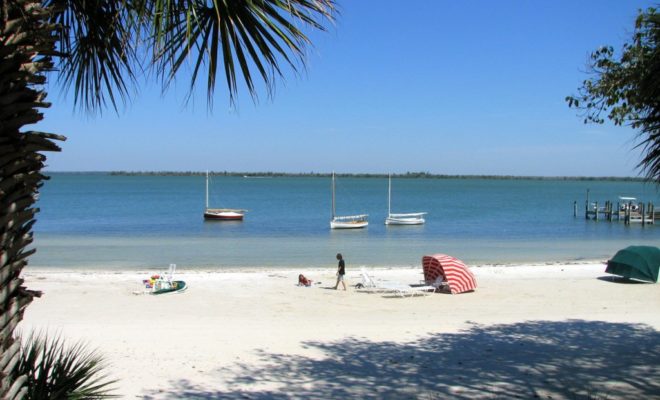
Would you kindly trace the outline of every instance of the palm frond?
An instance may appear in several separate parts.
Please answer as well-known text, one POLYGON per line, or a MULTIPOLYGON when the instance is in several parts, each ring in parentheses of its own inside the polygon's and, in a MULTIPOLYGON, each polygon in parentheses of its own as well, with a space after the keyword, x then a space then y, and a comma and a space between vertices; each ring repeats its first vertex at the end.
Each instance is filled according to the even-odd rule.
POLYGON ((207 95, 211 104, 217 80, 218 66, 222 64, 231 102, 233 103, 238 92, 237 74, 241 75, 249 93, 256 99, 257 91, 253 75, 255 71, 264 83, 270 96, 274 85, 274 78, 282 76, 282 65, 288 65, 295 73, 300 65, 304 65, 304 50, 311 42, 298 25, 306 25, 314 29, 325 30, 324 22, 333 22, 335 11, 334 0, 290 0, 286 1, 274 0, 152 0, 145 8, 144 13, 155 16, 151 19, 154 61, 165 85, 173 81, 188 60, 192 60, 193 70, 190 86, 190 93, 194 89, 202 65, 206 65, 207 95))
POLYGON ((135 74, 133 68, 140 65, 136 61, 135 40, 137 25, 129 20, 132 7, 137 4, 128 0, 120 1, 86 0, 45 0, 46 5, 52 5, 55 11, 50 20, 60 26, 59 35, 59 51, 65 56, 60 58, 60 73, 58 77, 65 88, 73 87, 74 93, 74 104, 80 108, 98 112, 110 104, 116 111, 119 99, 126 101, 129 96, 129 87, 135 83, 135 74))
POLYGON ((97 352, 89 350, 87 346, 80 342, 70 346, 66 346, 60 336, 49 338, 43 334, 31 334, 24 342, 21 351, 21 357, 13 372, 17 376, 24 375, 28 377, 27 384, 27 399, 101 399, 118 397, 112 394, 115 380, 111 380, 103 373, 104 365, 103 359, 97 352))
POLYGON ((45 4, 55 9, 51 21, 59 25, 59 50, 64 56, 60 58, 59 78, 64 87, 73 89, 75 106, 91 111, 99 111, 110 104, 116 111, 120 102, 126 102, 130 97, 129 89, 137 83, 136 72, 145 64, 139 62, 138 53, 151 52, 151 60, 145 67, 154 67, 161 79, 165 88, 174 81, 184 67, 189 65, 192 69, 189 94, 193 92, 201 72, 205 69, 208 102, 211 106, 219 69, 223 68, 230 99, 233 104, 238 93, 240 74, 249 94, 256 100, 257 92, 254 75, 260 76, 270 96, 274 87, 275 79, 283 75, 282 67, 287 66, 295 72, 305 63, 305 48, 312 44, 303 30, 303 26, 316 30, 325 30, 325 24, 334 21, 335 11, 334 0, 123 0, 115 1, 93 0, 44 0, 45 4))

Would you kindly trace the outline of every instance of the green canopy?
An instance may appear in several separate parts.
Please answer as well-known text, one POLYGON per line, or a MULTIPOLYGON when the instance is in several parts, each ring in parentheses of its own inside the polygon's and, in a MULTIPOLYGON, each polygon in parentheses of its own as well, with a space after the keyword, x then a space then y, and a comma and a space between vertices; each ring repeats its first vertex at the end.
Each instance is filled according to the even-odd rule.
POLYGON ((605 272, 625 277, 644 281, 657 282, 660 268, 660 248, 652 246, 630 246, 617 252, 613 258, 607 262, 607 267, 605 272))

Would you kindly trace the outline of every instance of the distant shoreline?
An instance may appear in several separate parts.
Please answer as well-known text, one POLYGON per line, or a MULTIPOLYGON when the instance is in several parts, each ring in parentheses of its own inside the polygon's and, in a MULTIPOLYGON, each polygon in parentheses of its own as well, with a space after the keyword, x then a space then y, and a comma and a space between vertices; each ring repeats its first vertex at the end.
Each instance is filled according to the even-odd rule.
MULTIPOLYGON (((392 174, 393 178, 416 179, 467 179, 504 180, 555 180, 578 181, 618 181, 645 182, 646 178, 638 177, 621 177, 607 176, 601 177, 579 176, 528 176, 506 175, 472 175, 450 174, 436 174, 425 172, 406 172, 392 174)), ((93 174, 117 176, 204 176, 207 172, 191 171, 81 171, 77 172, 69 171, 47 171, 46 175, 64 175, 93 174)), ((245 172, 223 171, 209 171, 210 175, 252 178, 297 177, 330 177, 332 173, 320 172, 295 173, 279 172, 245 172)), ((370 178, 387 178, 389 174, 377 173, 335 173, 339 177, 370 178)))

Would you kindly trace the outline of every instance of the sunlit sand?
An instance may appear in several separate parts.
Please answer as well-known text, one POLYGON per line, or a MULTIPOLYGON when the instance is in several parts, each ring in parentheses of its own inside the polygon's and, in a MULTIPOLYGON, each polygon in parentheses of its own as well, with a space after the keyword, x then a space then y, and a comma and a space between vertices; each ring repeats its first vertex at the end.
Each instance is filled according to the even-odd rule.
MULTIPOLYGON (((331 290, 335 282, 334 269, 301 270, 297 269, 239 270, 228 272, 194 271, 180 265, 176 276, 189 284, 187 292, 157 296, 133 294, 150 272, 74 272, 27 268, 25 275, 28 288, 45 291, 27 310, 21 328, 61 332, 68 341, 83 340, 106 356, 109 376, 118 379, 117 392, 123 398, 172 399, 177 398, 448 398, 538 397, 571 398, 582 395, 613 398, 646 398, 660 395, 660 384, 656 379, 660 371, 660 291, 656 284, 626 283, 606 276, 602 262, 578 264, 472 267, 479 286, 475 292, 456 295, 438 293, 402 298, 385 294, 360 293, 352 287, 360 281, 359 267, 347 265, 348 292, 331 290), (299 272, 318 283, 309 288, 296 286, 299 272)), ((420 268, 369 269, 377 279, 416 284, 423 278, 420 268)))

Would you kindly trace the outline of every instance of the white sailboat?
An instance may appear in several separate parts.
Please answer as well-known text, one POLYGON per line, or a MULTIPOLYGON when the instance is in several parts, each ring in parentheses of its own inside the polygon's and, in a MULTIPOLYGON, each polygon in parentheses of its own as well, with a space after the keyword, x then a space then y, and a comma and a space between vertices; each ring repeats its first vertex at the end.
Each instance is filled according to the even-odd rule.
POLYGON ((425 223, 424 215, 428 213, 424 212, 412 213, 391 213, 391 173, 388 178, 388 215, 385 221, 385 225, 420 225, 425 223))
POLYGON ((367 220, 368 215, 364 214, 348 216, 337 216, 335 210, 335 174, 333 170, 332 177, 332 218, 330 224, 331 229, 354 229, 363 228, 369 225, 367 220))
POLYGON ((210 220, 231 221, 243 221, 244 214, 247 210, 240 209, 218 208, 209 208, 209 173, 210 172, 206 171, 206 199, 204 215, 204 219, 210 220))

